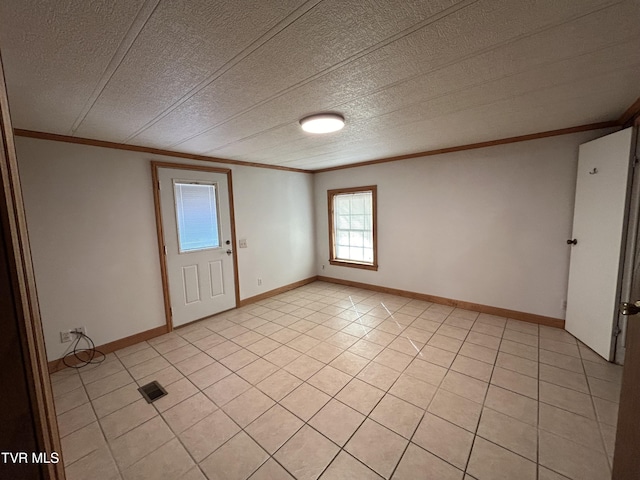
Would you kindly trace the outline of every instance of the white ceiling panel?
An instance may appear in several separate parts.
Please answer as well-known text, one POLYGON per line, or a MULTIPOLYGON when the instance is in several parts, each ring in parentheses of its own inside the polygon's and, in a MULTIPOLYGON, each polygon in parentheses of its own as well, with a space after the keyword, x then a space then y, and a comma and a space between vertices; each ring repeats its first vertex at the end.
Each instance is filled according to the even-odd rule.
POLYGON ((0 5, 0 41, 15 127, 286 166, 315 169, 616 119, 640 96, 640 0, 404 0, 185 0, 71 1, 4 0, 0 5), (318 138, 302 133, 297 122, 302 116, 321 111, 343 112, 348 122, 343 131, 318 138))

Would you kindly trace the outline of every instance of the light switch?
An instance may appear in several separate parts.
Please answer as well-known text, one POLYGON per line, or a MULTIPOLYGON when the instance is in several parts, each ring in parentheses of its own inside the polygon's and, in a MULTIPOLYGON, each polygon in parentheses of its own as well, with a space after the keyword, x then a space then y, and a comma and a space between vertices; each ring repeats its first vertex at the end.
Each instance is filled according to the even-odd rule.
POLYGON ((239 242, 239 248, 247 248, 247 240, 245 239, 240 239, 239 242))

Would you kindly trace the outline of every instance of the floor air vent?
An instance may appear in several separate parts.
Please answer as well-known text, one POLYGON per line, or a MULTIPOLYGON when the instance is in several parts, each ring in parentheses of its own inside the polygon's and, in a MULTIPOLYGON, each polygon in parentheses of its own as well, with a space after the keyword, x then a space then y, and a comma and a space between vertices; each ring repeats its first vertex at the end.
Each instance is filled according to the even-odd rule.
POLYGON ((154 381, 138 388, 138 390, 149 404, 160 398, 168 394, 167 392, 157 381, 154 381))

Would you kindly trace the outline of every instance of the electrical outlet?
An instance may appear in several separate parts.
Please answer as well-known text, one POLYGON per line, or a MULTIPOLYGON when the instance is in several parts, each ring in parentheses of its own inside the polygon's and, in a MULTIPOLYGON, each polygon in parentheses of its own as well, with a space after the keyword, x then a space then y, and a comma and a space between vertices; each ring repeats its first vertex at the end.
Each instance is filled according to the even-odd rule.
POLYGON ((262 278, 258 278, 257 281, 258 286, 261 286, 262 284, 262 278))
POLYGON ((247 248, 247 240, 245 239, 240 239, 239 242, 239 248, 247 248))
POLYGON ((76 328, 72 330, 75 330, 76 332, 80 332, 85 335, 86 335, 86 327, 81 326, 83 327, 81 327, 76 327, 76 328))
POLYGON ((67 343, 72 341, 72 335, 71 331, 61 331, 60 334, 60 339, 61 343, 67 343))

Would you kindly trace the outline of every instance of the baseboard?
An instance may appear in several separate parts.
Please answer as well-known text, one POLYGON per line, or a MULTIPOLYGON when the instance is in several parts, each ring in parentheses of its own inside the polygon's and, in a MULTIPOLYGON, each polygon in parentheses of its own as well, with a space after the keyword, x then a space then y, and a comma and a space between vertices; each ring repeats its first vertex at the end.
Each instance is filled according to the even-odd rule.
POLYGON ((288 291, 308 284, 313 282, 318 279, 317 275, 306 279, 295 282, 248 298, 241 300, 238 306, 240 307, 251 304, 288 291))
MULTIPOLYGON (((165 334, 168 330, 166 325, 161 326, 120 339, 98 346, 95 348, 103 353, 107 354, 149 339, 165 334)), ((61 358, 56 360, 48 361, 48 368, 50 374, 66 368, 61 358)), ((80 363, 77 359, 70 357, 67 362, 71 364, 80 363)))
POLYGON ((360 288, 378 292, 391 294, 436 303, 498 316, 505 317, 532 323, 564 329, 566 320, 496 307, 442 297, 392 288, 363 283, 323 276, 318 276, 316 280, 360 288))

